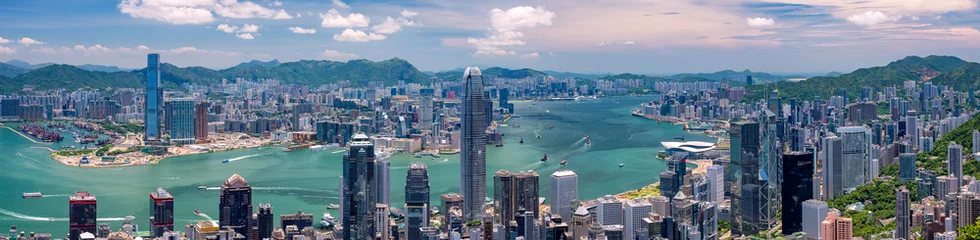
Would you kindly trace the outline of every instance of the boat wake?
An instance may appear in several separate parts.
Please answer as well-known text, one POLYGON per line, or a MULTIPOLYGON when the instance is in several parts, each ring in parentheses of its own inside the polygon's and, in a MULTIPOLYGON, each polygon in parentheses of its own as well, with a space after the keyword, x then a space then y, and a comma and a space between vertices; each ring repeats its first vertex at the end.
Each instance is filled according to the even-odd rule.
MULTIPOLYGON (((35 221, 61 222, 65 222, 69 220, 67 217, 46 217, 32 216, 19 213, 0 208, 0 214, 5 215, 22 220, 35 221)), ((97 221, 126 221, 126 218, 98 218, 97 221)))
POLYGON ((295 191, 312 192, 327 193, 331 193, 331 191, 320 189, 305 188, 295 187, 252 187, 253 190, 264 191, 295 191))
POLYGON ((335 154, 347 151, 345 150, 337 150, 339 151, 335 151, 331 152, 331 154, 335 154))
POLYGON ((204 213, 200 213, 202 214, 196 214, 196 215, 205 219, 209 221, 213 221, 213 218, 212 218, 208 215, 204 213))
POLYGON ((53 194, 51 195, 42 195, 42 198, 57 197, 63 197, 72 196, 72 194, 53 194))
POLYGON ((220 190, 220 187, 207 187, 206 190, 220 190))
POLYGON ((266 155, 264 154, 250 154, 252 155, 247 155, 234 158, 232 158, 228 159, 228 162, 231 162, 245 159, 257 156, 266 155))

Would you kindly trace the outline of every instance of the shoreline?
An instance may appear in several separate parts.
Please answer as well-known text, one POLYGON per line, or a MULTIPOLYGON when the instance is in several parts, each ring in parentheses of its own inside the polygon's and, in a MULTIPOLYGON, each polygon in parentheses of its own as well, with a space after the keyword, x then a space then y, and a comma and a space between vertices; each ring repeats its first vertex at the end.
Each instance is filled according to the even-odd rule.
MULTIPOLYGON (((128 157, 125 161, 115 162, 120 160, 106 162, 101 160, 102 157, 118 157, 122 155, 133 154, 129 153, 112 156, 95 156, 94 153, 82 155, 70 156, 62 156, 57 154, 56 151, 51 153, 49 156, 51 159, 68 166, 83 168, 104 168, 127 167, 158 164, 164 160, 176 157, 202 154, 223 152, 237 150, 244 150, 266 146, 273 146, 271 145, 258 145, 256 146, 246 146, 234 148, 206 151, 190 152, 177 154, 155 155, 133 156, 122 156, 128 157), (80 164, 81 157, 89 157, 90 164, 80 164), (145 160, 139 161, 140 158, 148 158, 145 160), (134 157, 136 161, 132 161, 134 157)), ((138 151, 138 154, 144 154, 138 151)))
POLYGON ((53 144, 49 142, 46 142, 38 141, 23 133, 6 125, 2 124, 0 124, 0 127, 7 129, 25 138, 34 143, 39 144, 53 144))

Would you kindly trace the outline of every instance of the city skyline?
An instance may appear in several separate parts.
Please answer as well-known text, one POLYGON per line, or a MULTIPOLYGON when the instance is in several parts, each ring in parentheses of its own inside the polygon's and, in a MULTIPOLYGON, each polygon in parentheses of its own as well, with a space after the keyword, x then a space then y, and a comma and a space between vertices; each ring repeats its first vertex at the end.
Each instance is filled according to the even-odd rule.
POLYGON ((747 69, 783 73, 806 73, 847 72, 864 66, 877 65, 908 55, 961 55, 964 59, 976 61, 980 55, 967 50, 979 46, 980 32, 972 25, 979 19, 976 1, 954 0, 932 5, 918 0, 893 2, 863 1, 852 3, 819 0, 797 1, 676 1, 655 3, 639 1, 583 2, 540 1, 530 2, 507 1, 490 3, 427 1, 341 2, 247 0, 170 3, 152 0, 95 3, 40 1, 12 3, 0 12, 9 17, 0 20, 0 61, 17 59, 35 63, 99 64, 131 68, 143 67, 130 59, 151 52, 167 53, 169 62, 179 66, 200 66, 221 69, 252 60, 296 61, 301 59, 334 60, 366 59, 378 61, 397 57, 408 60, 424 71, 441 71, 470 66, 495 66, 589 73, 622 72, 657 74, 747 69), (849 61, 833 61, 844 57, 849 61))

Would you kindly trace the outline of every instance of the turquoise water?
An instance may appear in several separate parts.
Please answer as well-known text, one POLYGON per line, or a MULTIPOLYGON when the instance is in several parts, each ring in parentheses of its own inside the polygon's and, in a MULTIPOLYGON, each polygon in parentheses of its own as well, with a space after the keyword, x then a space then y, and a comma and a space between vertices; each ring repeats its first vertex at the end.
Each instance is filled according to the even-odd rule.
MULTIPOLYGON (((149 193, 162 186, 175 196, 176 223, 179 227, 186 223, 207 219, 193 214, 196 209, 217 219, 218 190, 198 190, 198 186, 216 187, 235 172, 242 175, 254 189, 253 198, 254 203, 271 203, 275 213, 291 213, 300 209, 318 216, 324 212, 327 204, 338 203, 338 178, 341 174, 342 149, 332 149, 314 153, 307 151, 283 152, 280 146, 170 158, 157 165, 99 169, 68 167, 48 158, 50 151, 30 146, 58 148, 58 144, 45 145, 33 143, 6 129, 0 129, 0 164, 4 165, 0 180, 0 230, 17 223, 19 230, 46 233, 62 236, 68 231, 68 196, 76 191, 89 191, 98 198, 100 222, 118 229, 125 216, 136 216, 135 222, 147 230, 149 193), (21 199, 22 192, 43 191, 45 198, 21 199), (225 159, 234 159, 228 163, 220 163, 225 159)), ((685 133, 678 125, 658 124, 654 121, 631 116, 631 109, 649 98, 643 97, 605 98, 595 102, 543 102, 514 104, 519 117, 509 122, 521 128, 501 127, 507 142, 504 147, 488 146, 488 185, 492 185, 492 173, 500 169, 512 171, 535 170, 542 176, 540 190, 543 198, 548 195, 550 173, 562 169, 571 169, 579 175, 580 198, 589 199, 639 188, 656 181, 666 163, 654 159, 662 141, 671 141, 674 136, 683 136, 690 140, 711 140, 707 137, 685 133), (592 139, 592 146, 586 147, 583 140, 586 134, 592 139), (546 152, 550 158, 548 162, 539 162, 546 152), (562 159, 568 159, 568 166, 559 166, 562 159), (523 136, 525 144, 517 143, 523 136)), ((438 205, 439 194, 458 191, 459 168, 457 155, 444 155, 441 159, 415 158, 407 153, 391 157, 391 175, 392 205, 401 208, 407 167, 413 161, 424 161, 429 167, 433 204, 438 205)))

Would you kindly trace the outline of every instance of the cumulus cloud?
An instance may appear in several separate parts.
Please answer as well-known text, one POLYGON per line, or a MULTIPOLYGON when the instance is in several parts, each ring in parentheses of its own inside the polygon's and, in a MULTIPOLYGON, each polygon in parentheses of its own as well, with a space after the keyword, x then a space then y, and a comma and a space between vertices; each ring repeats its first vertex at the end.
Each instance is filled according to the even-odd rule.
POLYGON ((242 34, 238 34, 235 36, 241 39, 250 40, 254 39, 254 36, 250 33, 240 33, 242 34))
POLYGON ((258 29, 262 27, 257 25, 251 24, 245 24, 240 28, 239 32, 249 33, 253 33, 258 32, 258 29))
POLYGON ((373 25, 372 29, 375 33, 388 34, 396 32, 402 30, 402 26, 415 26, 419 24, 411 20, 405 19, 407 18, 400 17, 396 19, 391 17, 387 17, 381 24, 373 25))
POLYGON ((746 18, 747 25, 748 25, 752 27, 765 27, 772 26, 775 24, 774 19, 770 18, 757 17, 753 18, 746 18))
POLYGON ((16 52, 14 49, 8 47, 0 46, 0 54, 12 54, 16 52))
POLYGON ((45 43, 31 38, 25 37, 24 37, 19 40, 18 39, 18 43, 25 45, 23 46, 36 45, 40 45, 45 43))
POLYGON ((364 42, 371 41, 382 40, 386 39, 386 36, 380 34, 372 33, 365 33, 364 31, 354 30, 349 28, 344 30, 341 34, 337 34, 333 35, 333 39, 337 41, 356 42, 364 42))
POLYGON ((467 42, 474 45, 477 49, 476 55, 497 56, 516 55, 513 51, 502 50, 501 47, 520 45, 525 45, 523 32, 519 31, 521 29, 552 25, 552 21, 556 16, 555 12, 548 11, 541 7, 536 8, 528 6, 519 6, 504 10, 496 8, 489 11, 490 19, 492 28, 487 32, 483 38, 468 38, 467 42))
POLYGON ((2 38, 1 36, 0 39, 0 44, 5 44, 10 42, 10 40, 2 38))
POLYGON ((238 27, 236 26, 230 26, 227 24, 221 24, 216 27, 217 30, 227 33, 232 33, 238 30, 238 27))
POLYGON ((867 26, 871 26, 883 23, 891 22, 900 20, 902 16, 890 16, 882 12, 878 11, 868 11, 862 14, 857 14, 851 15, 847 17, 847 21, 858 25, 867 26))
POLYGON ((527 59, 533 59, 538 58, 540 57, 539 53, 535 52, 532 53, 522 54, 521 57, 527 59))
POLYGON ((296 26, 297 27, 289 27, 288 29, 294 33, 301 34, 314 34, 318 31, 316 29, 312 28, 304 28, 296 26))
POLYGON ((332 4, 334 7, 341 8, 350 8, 350 6, 342 1, 340 0, 332 0, 332 4))
POLYGON ((363 27, 367 27, 370 23, 370 19, 363 14, 355 13, 349 13, 346 18, 335 9, 331 9, 325 14, 320 14, 321 20, 322 18, 321 26, 325 28, 340 28, 363 27))
POLYGON ((265 19, 289 19, 293 17, 282 9, 273 9, 267 8, 253 2, 234 0, 193 0, 183 1, 161 0, 122 0, 117 6, 121 12, 136 18, 152 19, 173 24, 201 24, 215 21, 215 14, 222 17, 240 19, 260 18, 265 19))
POLYGON ((277 0, 275 1, 273 1, 271 5, 274 6, 282 6, 282 2, 277 0))
POLYGON ((228 52, 217 50, 206 50, 188 46, 176 48, 168 50, 162 49, 152 49, 146 46, 142 45, 135 48, 122 47, 114 48, 105 47, 99 44, 89 46, 77 45, 70 48, 68 47, 60 47, 56 48, 48 47, 42 47, 30 50, 33 53, 56 54, 70 54, 93 55, 121 54, 124 55, 142 55, 150 53, 186 54, 191 53, 215 55, 234 56, 242 55, 242 52, 228 52))
POLYGON ((356 58, 360 57, 359 56, 355 54, 341 52, 339 51, 327 49, 322 52, 322 56, 323 54, 327 59, 334 60, 348 60, 356 58))
POLYGON ((418 12, 411 11, 407 10, 402 10, 400 14, 404 17, 406 18, 410 18, 414 17, 418 15, 418 12))

